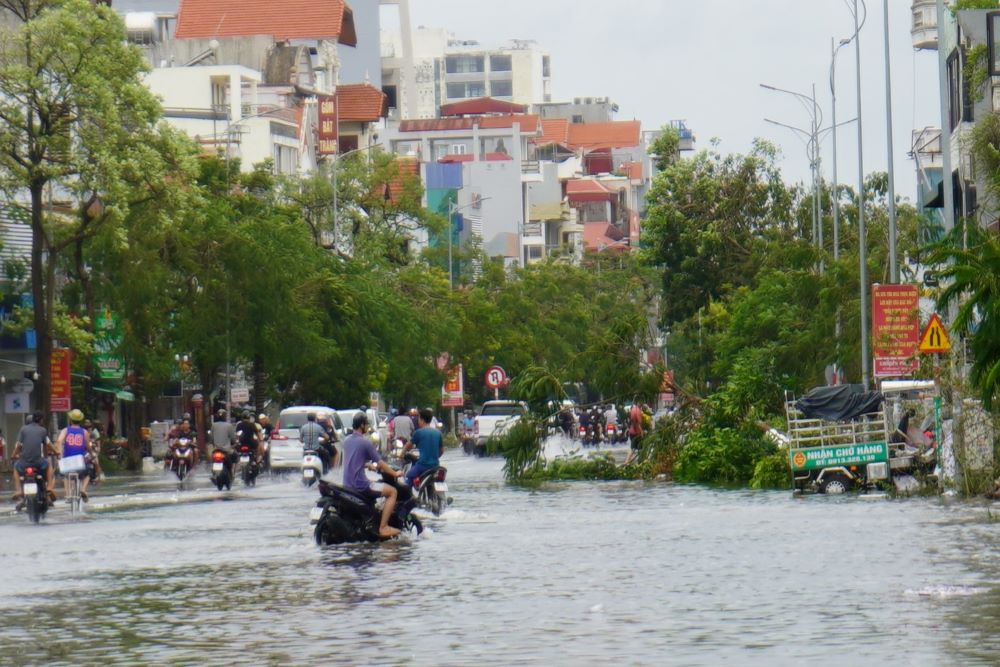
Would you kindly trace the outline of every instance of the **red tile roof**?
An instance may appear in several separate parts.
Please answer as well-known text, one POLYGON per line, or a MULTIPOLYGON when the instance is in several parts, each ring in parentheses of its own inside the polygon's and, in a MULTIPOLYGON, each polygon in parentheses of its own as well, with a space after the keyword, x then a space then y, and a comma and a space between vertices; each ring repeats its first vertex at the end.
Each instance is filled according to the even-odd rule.
POLYGON ((483 97, 442 105, 440 112, 440 117, 494 114, 523 114, 527 109, 526 105, 517 104, 488 97, 483 97))
POLYGON ((471 130, 473 125, 477 125, 482 129, 497 129, 512 128, 514 123, 520 123, 520 129, 522 133, 532 134, 537 133, 539 126, 539 117, 535 115, 506 115, 502 116, 493 116, 405 120, 400 123, 399 132, 422 132, 471 130))
POLYGON ((558 144, 574 150, 580 149, 590 151, 601 149, 622 148, 638 146, 641 142, 641 121, 615 121, 603 123, 570 123, 564 119, 551 119, 542 121, 543 135, 535 140, 538 145, 558 144))
POLYGON ((222 0, 181 0, 175 34, 177 39, 200 38, 242 37, 256 35, 270 35, 277 39, 335 39, 346 45, 356 46, 357 42, 352 10, 344 0, 222 0))
POLYGON ((566 189, 567 195, 599 195, 602 197, 606 197, 614 193, 600 182, 593 179, 573 179, 568 181, 566 189))
POLYGON ((399 203, 405 194, 408 185, 414 181, 420 182, 420 164, 418 159, 414 157, 397 157, 395 161, 398 168, 398 173, 391 178, 388 184, 390 199, 393 203, 399 203))
POLYGON ((626 250, 627 244, 621 242, 623 236, 620 230, 616 227, 608 223, 600 222, 584 224, 584 243, 588 250, 600 251, 605 249, 626 250))
POLYGON ((342 84, 337 86, 336 92, 338 120, 342 122, 375 122, 388 114, 387 96, 383 92, 368 84, 342 84))
POLYGON ((569 142, 569 128, 570 122, 566 119, 547 119, 541 121, 542 129, 542 136, 535 139, 535 143, 539 145, 548 145, 555 144, 567 146, 569 142))

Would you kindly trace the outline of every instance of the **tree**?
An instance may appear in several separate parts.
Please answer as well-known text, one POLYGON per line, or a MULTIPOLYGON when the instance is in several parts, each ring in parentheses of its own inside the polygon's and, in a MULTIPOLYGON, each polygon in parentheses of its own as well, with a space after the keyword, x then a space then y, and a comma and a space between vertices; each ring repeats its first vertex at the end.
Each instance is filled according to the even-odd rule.
POLYGON ((645 262, 662 269, 663 321, 669 323, 685 319, 713 300, 717 300, 733 289, 751 284, 758 268, 758 259, 772 246, 782 246, 795 237, 791 221, 792 194, 782 181, 776 163, 776 152, 769 144, 758 141, 748 155, 723 156, 714 152, 703 152, 691 159, 676 160, 656 177, 648 197, 648 213, 643 232, 645 262))
POLYGON ((95 6, 85 0, 0 0, 0 9, 6 10, 7 24, 0 27, 0 186, 9 199, 27 212, 32 232, 30 277, 33 301, 33 327, 36 331, 39 380, 36 393, 41 409, 49 408, 51 351, 53 347, 58 285, 55 272, 61 255, 108 228, 119 224, 131 206, 151 196, 151 192, 169 186, 170 165, 159 152, 161 145, 155 127, 160 115, 159 104, 139 79, 146 66, 138 50, 127 44, 124 26, 118 15, 103 3, 95 6))

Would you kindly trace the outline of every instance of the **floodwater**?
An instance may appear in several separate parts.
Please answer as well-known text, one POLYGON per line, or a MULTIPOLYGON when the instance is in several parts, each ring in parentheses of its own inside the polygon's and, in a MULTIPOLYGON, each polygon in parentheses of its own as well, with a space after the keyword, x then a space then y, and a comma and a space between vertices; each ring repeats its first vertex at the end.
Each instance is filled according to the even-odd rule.
POLYGON ((128 495, 93 499, 87 516, 74 518, 59 508, 40 526, 30 526, 24 516, 0 517, 0 601, 0 664, 129 665, 333 664, 354 665, 763 665, 805 664, 996 665, 1000 661, 1000 524, 987 506, 946 498, 886 499, 794 497, 789 493, 718 490, 661 483, 560 483, 527 490, 503 483, 500 461, 472 459, 450 451, 445 458, 454 505, 420 537, 383 544, 317 548, 307 517, 317 493, 289 480, 262 480, 258 488, 224 494, 208 490, 204 473, 193 489, 178 494, 159 475, 120 481, 103 492, 128 495))

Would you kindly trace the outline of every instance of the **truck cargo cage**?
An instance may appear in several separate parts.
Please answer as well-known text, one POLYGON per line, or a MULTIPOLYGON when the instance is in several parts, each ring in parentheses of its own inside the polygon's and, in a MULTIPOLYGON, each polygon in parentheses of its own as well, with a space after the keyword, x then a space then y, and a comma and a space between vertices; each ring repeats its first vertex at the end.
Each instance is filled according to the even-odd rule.
POLYGON ((788 426, 789 447, 800 448, 870 443, 880 441, 888 441, 889 436, 884 408, 856 416, 852 419, 835 421, 807 416, 796 406, 797 400, 791 392, 785 391, 786 415, 788 426))

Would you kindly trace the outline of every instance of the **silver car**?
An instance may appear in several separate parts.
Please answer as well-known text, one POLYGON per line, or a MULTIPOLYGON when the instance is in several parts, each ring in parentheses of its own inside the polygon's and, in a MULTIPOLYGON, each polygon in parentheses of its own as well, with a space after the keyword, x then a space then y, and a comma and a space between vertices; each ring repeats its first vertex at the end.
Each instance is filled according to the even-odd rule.
POLYGON ((307 414, 316 413, 318 423, 331 422, 337 434, 338 439, 342 438, 343 424, 335 409, 325 406, 296 406, 283 409, 280 414, 271 438, 270 447, 270 463, 273 470, 286 470, 293 469, 297 470, 301 468, 303 456, 303 447, 300 436, 300 429, 307 421, 307 414))

